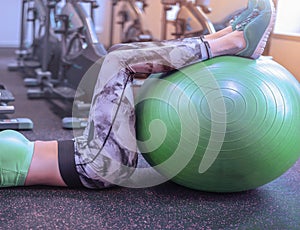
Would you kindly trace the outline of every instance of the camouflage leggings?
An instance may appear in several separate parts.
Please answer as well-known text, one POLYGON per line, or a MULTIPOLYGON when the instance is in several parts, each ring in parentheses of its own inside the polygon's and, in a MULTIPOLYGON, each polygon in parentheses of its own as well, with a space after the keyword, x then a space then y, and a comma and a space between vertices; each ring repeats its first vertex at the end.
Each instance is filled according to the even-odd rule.
POLYGON ((137 162, 137 150, 135 136, 135 120, 133 92, 131 87, 133 74, 138 73, 144 73, 148 74, 166 72, 171 70, 178 69, 190 64, 207 59, 208 55, 204 44, 200 38, 186 38, 159 42, 131 43, 124 45, 117 45, 113 47, 113 51, 108 53, 104 60, 100 70, 94 92, 87 126, 82 136, 75 138, 75 160, 77 172, 83 185, 88 188, 103 188, 118 184, 124 180, 128 179, 135 169, 137 162))

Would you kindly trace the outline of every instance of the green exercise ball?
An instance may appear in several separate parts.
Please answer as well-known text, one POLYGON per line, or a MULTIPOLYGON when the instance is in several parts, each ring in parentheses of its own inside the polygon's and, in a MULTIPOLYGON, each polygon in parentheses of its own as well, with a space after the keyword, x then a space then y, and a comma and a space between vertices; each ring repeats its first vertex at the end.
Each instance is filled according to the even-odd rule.
POLYGON ((237 192, 253 189, 268 183, 282 175, 299 159, 300 153, 300 84, 291 73, 270 58, 262 57, 256 60, 230 56, 223 56, 188 66, 167 75, 154 75, 147 79, 139 91, 138 99, 136 105, 136 130, 139 149, 146 161, 162 175, 176 183, 193 189, 212 192, 237 192))

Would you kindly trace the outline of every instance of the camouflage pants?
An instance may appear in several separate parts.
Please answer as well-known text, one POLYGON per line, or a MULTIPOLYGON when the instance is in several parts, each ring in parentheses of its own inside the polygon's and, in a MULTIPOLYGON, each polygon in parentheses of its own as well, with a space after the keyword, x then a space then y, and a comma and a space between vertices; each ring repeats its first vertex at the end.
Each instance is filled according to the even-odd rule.
POLYGON ((88 188, 104 188, 112 185, 119 184, 123 181, 128 179, 135 169, 137 162, 137 149, 135 135, 135 123, 134 100, 131 84, 134 73, 159 73, 181 68, 184 66, 207 59, 207 53, 204 45, 199 38, 185 38, 159 42, 130 43, 125 45, 117 45, 113 47, 113 51, 109 52, 103 61, 94 92, 88 120, 88 124, 82 136, 75 138, 75 160, 77 172, 83 185, 88 188))

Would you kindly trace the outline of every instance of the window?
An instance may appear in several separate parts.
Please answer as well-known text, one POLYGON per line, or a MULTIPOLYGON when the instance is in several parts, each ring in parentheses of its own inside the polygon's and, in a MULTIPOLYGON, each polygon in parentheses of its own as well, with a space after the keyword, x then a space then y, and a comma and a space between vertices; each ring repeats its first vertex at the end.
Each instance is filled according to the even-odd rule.
POLYGON ((288 34, 300 36, 300 1, 298 0, 277 0, 277 17, 275 26, 274 31, 275 34, 288 34))

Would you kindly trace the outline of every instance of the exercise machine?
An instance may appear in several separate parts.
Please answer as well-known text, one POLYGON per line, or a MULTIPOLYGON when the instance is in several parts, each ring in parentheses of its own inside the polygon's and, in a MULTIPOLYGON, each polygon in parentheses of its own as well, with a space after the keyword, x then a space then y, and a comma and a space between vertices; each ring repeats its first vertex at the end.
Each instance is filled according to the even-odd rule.
POLYGON ((121 27, 121 39, 120 39, 122 43, 137 42, 152 41, 153 37, 151 32, 145 28, 145 24, 144 20, 145 10, 148 5, 146 0, 112 0, 111 26, 110 37, 110 45, 114 44, 113 43, 113 36, 114 30, 113 28, 115 24, 114 20, 115 14, 115 8, 119 2, 123 4, 121 6, 117 14, 121 19, 117 22, 121 27))
POLYGON ((38 24, 42 25, 44 32, 42 42, 40 42, 41 46, 39 58, 42 67, 35 70, 36 74, 35 78, 26 78, 24 81, 26 86, 41 86, 37 89, 32 89, 28 90, 28 98, 37 98, 48 97, 50 92, 55 92, 65 98, 74 98, 67 93, 75 90, 78 85, 82 77, 92 64, 94 63, 107 52, 100 43, 94 30, 92 20, 87 14, 80 3, 91 3, 92 7, 91 11, 98 6, 95 1, 90 0, 72 1, 67 1, 58 15, 56 11, 56 4, 61 0, 35 0, 34 6, 36 10, 44 12, 42 17, 38 17, 44 19, 38 24), (56 61, 55 70, 49 69, 49 61, 56 61), (54 53, 51 47, 55 47, 60 52, 55 52, 56 56, 48 57, 54 53), (51 22, 51 18, 54 19, 56 27, 51 22), (66 85, 73 89, 68 91, 66 85), (61 88, 63 84, 65 87, 61 88))
MULTIPOLYGON (((40 79, 45 76, 49 78, 49 73, 46 73, 46 70, 51 71, 56 77, 59 64, 60 50, 59 44, 60 44, 51 27, 46 31, 46 27, 48 22, 47 11, 47 3, 43 0, 23 0, 21 10, 20 34, 19 47, 15 52, 17 56, 17 61, 7 66, 9 71, 21 70, 27 73, 27 70, 33 70, 35 76, 40 79)), ((52 1, 52 4, 56 4, 60 1, 52 1)), ((29 82, 26 84, 37 84, 33 82, 29 82)))
POLYGON ((103 46, 99 41, 93 24, 94 16, 94 10, 98 7, 97 0, 68 0, 64 1, 56 0, 22 0, 20 43, 19 48, 16 52, 22 54, 17 57, 17 69, 26 69, 30 67, 34 72, 33 76, 24 78, 25 85, 30 87, 27 92, 28 99, 35 99, 42 98, 46 99, 61 98, 65 104, 74 105, 85 117, 93 94, 93 88, 98 76, 97 72, 95 68, 100 68, 97 63, 107 52, 103 46), (89 75, 90 79, 83 84, 79 85, 84 75, 89 75), (28 33, 31 33, 31 45, 27 45, 28 33), (86 4, 90 6, 90 11, 86 10, 86 4), (93 75, 89 70, 93 66, 93 75), (35 63, 34 65, 27 63, 35 63))
MULTIPOLYGON (((61 35, 62 47, 62 78, 64 82, 67 82, 70 87, 78 91, 78 87, 84 75, 89 75, 88 72, 92 66, 94 66, 107 52, 102 43, 98 39, 92 17, 95 7, 98 7, 95 0, 68 0, 62 10, 60 15, 57 15, 57 19, 61 22, 61 27, 54 32, 61 35), (90 4, 90 16, 85 10, 82 4, 86 3, 90 4)), ((93 88, 87 87, 80 85, 82 91, 87 95, 87 100, 90 101, 93 94, 93 88)), ((90 81, 90 86, 94 86, 98 76, 91 75, 90 81)))
POLYGON ((208 34, 213 33, 222 29, 230 25, 230 21, 244 10, 244 8, 238 9, 227 16, 219 22, 212 22, 208 16, 213 10, 209 7, 210 1, 211 0, 161 0, 163 7, 162 20, 162 32, 161 30, 162 39, 166 39, 167 35, 167 30, 169 23, 175 28, 175 32, 171 34, 177 38, 184 37, 199 36, 208 34), (172 10, 174 6, 180 7, 175 16, 175 20, 168 20, 168 13, 172 10))
POLYGON ((37 11, 32 7, 33 5, 33 0, 22 0, 21 8, 21 12, 20 31, 19 46, 17 50, 15 50, 16 58, 16 62, 8 64, 8 70, 11 71, 16 71, 23 70, 23 68, 30 66, 39 67, 39 63, 29 63, 28 60, 32 60, 33 59, 32 46, 27 45, 29 43, 28 39, 31 39, 31 41, 35 41, 35 32, 34 34, 35 26, 35 18, 37 18, 37 11), (32 31, 31 38, 29 38, 29 34, 30 26, 29 24, 33 24, 31 26, 32 31))
MULTIPOLYGON (((82 78, 86 73, 90 67, 105 55, 106 51, 102 44, 98 40, 96 32, 94 28, 93 21, 89 14, 85 10, 82 3, 87 3, 91 4, 91 13, 97 7, 96 0, 67 0, 60 13, 55 15, 56 22, 59 26, 53 29, 48 20, 45 31, 46 37, 45 41, 47 41, 51 30, 55 33, 56 37, 59 37, 61 54, 59 60, 60 64, 58 68, 57 81, 53 82, 48 78, 44 78, 43 81, 38 81, 40 88, 30 92, 29 98, 41 97, 45 92, 53 92, 64 98, 74 98, 74 93, 68 96, 68 93, 76 90, 82 78)), ((53 1, 48 0, 47 11, 47 18, 51 18, 54 5, 53 1)), ((47 45, 45 44, 46 49, 45 50, 47 54, 47 45)), ((48 73, 49 75, 53 75, 53 73, 48 73)), ((44 65, 43 72, 46 68, 44 65)))
POLYGON ((5 85, 0 85, 0 130, 10 129, 19 130, 31 130, 33 127, 33 123, 30 119, 26 118, 10 118, 6 115, 10 114, 13 114, 15 111, 15 106, 9 104, 15 100, 15 99, 12 93, 3 86, 5 85))
POLYGON ((25 35, 26 27, 25 29, 26 24, 24 23, 25 19, 25 14, 27 10, 28 13, 28 3, 31 1, 27 0, 22 0, 21 13, 20 33, 19 47, 18 48, 15 52, 16 56, 17 56, 16 61, 15 63, 12 63, 8 65, 8 70, 11 71, 15 71, 19 70, 24 67, 24 59, 29 56, 29 51, 27 47, 26 46, 25 38, 26 34, 25 35))
MULTIPOLYGON (((76 109, 83 114, 87 113, 93 95, 93 91, 98 75, 100 67, 97 63, 107 52, 103 45, 98 40, 92 18, 94 9, 98 6, 95 0, 67 0, 58 14, 54 9, 58 1, 54 0, 46 0, 46 13, 47 17, 45 27, 44 51, 42 57, 42 68, 36 70, 37 73, 35 78, 28 78, 24 80, 27 86, 36 86, 29 89, 27 94, 29 99, 46 98, 59 98, 66 99, 74 105, 73 110, 76 109), (49 51, 49 39, 52 32, 52 30, 56 38, 60 41, 59 45, 61 52, 59 59, 59 63, 57 76, 53 77, 53 72, 49 71, 46 65, 48 60, 46 55, 49 51), (54 17, 57 27, 53 28, 50 22, 51 17, 54 17), (84 4, 90 4, 90 15, 85 9, 84 4), (88 76, 88 80, 84 80, 84 84, 80 84, 83 76, 88 76)), ((73 120, 78 118, 63 118, 63 127, 69 128, 68 121, 73 120)))
MULTIPOLYGON (((33 36, 31 48, 32 52, 32 59, 38 61, 40 65, 33 71, 35 72, 34 77, 24 79, 25 85, 30 87, 35 86, 40 86, 45 84, 46 81, 49 84, 55 84, 59 82, 59 77, 58 79, 60 65, 61 49, 60 41, 55 34, 54 31, 51 18, 55 17, 56 11, 56 6, 59 0, 34 0, 31 9, 34 13, 33 12, 34 17, 31 19, 33 31, 33 36)), ((31 94, 29 89, 28 93, 28 97, 32 98, 31 94)))
POLYGON ((160 0, 163 6, 162 25, 162 29, 161 34, 163 40, 167 38, 167 27, 169 23, 175 27, 175 32, 171 34, 177 38, 203 35, 209 33, 213 33, 216 31, 213 24, 207 16, 211 11, 208 5, 210 1, 204 0, 195 0, 194 2, 186 0, 160 0), (175 20, 167 20, 167 13, 171 10, 173 5, 179 5, 179 10, 177 13, 175 20))

